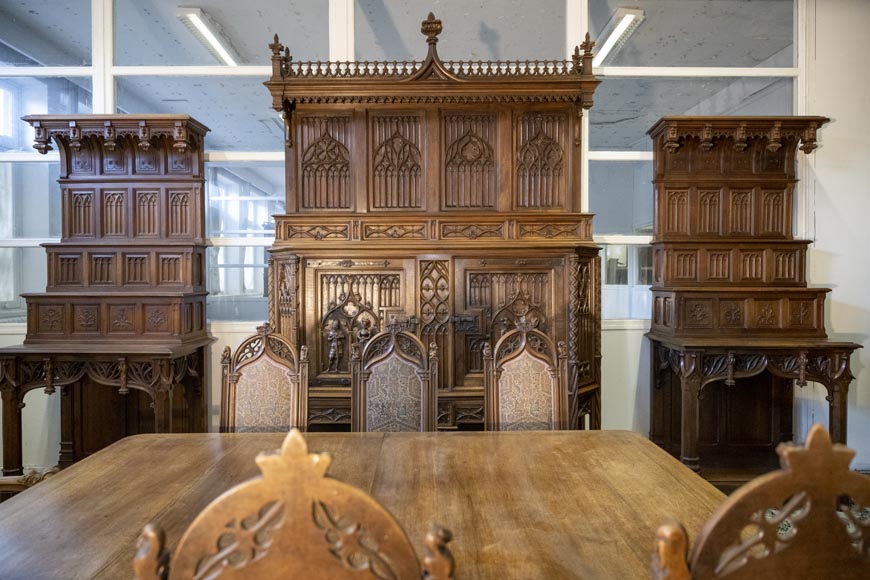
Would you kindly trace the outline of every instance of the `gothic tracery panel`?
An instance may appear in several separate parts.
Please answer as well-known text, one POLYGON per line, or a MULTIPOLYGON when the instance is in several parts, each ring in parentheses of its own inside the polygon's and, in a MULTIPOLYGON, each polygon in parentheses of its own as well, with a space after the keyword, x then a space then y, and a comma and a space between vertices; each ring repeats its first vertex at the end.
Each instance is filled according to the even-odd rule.
POLYGON ((495 207, 498 195, 496 154, 495 149, 497 125, 495 115, 475 115, 446 115, 443 119, 444 142, 445 208, 488 208, 495 207))
POLYGON ((305 116, 300 119, 299 128, 299 142, 302 149, 299 186, 302 209, 347 209, 351 207, 350 179, 351 162, 348 147, 350 140, 350 129, 349 116, 305 116))
POLYGON ((372 143, 371 176, 371 207, 378 209, 414 209, 423 207, 424 185, 424 162, 421 150, 423 139, 423 129, 420 117, 415 115, 385 115, 372 117, 370 130, 372 143))
POLYGON ((515 136, 516 147, 514 201, 514 206, 518 208, 552 208, 565 207, 568 169, 566 155, 568 123, 566 115, 558 114, 530 113, 520 116, 516 123, 515 136))

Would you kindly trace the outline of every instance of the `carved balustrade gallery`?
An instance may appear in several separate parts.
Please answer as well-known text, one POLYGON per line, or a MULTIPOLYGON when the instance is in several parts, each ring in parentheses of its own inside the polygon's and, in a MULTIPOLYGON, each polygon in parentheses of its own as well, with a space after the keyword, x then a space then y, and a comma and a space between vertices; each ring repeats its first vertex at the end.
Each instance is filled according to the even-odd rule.
POLYGON ((829 289, 806 286, 806 251, 810 241, 793 239, 793 196, 796 179, 797 150, 810 153, 816 149, 817 130, 829 120, 823 117, 664 117, 650 131, 654 146, 655 225, 651 338, 652 348, 651 437, 696 470, 706 461, 708 465, 727 465, 737 459, 746 467, 774 467, 776 444, 792 439, 793 382, 802 387, 813 381, 827 388, 830 407, 830 431, 835 442, 846 442, 846 399, 852 376, 849 366, 850 354, 860 345, 827 340, 824 322, 824 301, 829 289))
POLYGON ((555 341, 568 343, 570 426, 600 426, 600 289, 598 249, 592 241, 591 215, 580 212, 581 120, 599 81, 591 74, 592 44, 588 39, 569 61, 443 62, 435 49, 442 24, 431 15, 421 26, 429 47, 426 59, 418 62, 304 63, 294 61, 276 37, 271 45, 273 76, 267 83, 275 110, 283 111, 286 143, 286 214, 276 216, 276 240, 270 251, 270 323, 293 344, 310 347, 309 426, 325 428, 350 423, 350 353, 396 319, 438 351, 438 426, 449 429, 484 422, 482 345, 495 342, 524 316, 555 341))
POLYGON ((0 349, 0 391, 3 409, 4 475, 22 473, 22 410, 26 393, 40 388, 49 394, 61 390, 61 466, 74 462, 122 437, 140 432, 199 431, 206 430, 206 398, 203 391, 205 348, 211 340, 205 330, 203 140, 207 128, 189 117, 177 115, 37 115, 24 118, 35 130, 35 149, 44 154, 55 144, 60 154, 60 180, 62 207, 62 241, 45 245, 48 256, 48 285, 45 293, 27 294, 27 334, 23 345, 0 349))

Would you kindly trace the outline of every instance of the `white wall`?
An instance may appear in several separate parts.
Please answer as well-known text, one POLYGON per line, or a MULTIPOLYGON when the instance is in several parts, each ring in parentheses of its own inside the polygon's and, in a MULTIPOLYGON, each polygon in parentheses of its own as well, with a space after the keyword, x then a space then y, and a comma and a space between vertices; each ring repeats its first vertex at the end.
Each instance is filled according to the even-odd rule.
MULTIPOLYGON (((815 27, 815 44, 807 51, 809 75, 807 99, 809 113, 827 116, 833 120, 821 130, 821 147, 814 155, 811 177, 814 181, 815 237, 809 258, 809 277, 811 284, 833 288, 827 299, 826 317, 829 335, 832 339, 856 342, 864 346, 852 356, 852 371, 856 378, 850 390, 847 441, 858 453, 853 465, 863 469, 870 469, 870 95, 870 68, 867 64, 866 36, 870 27, 870 3, 865 0, 816 0, 815 27)), ((816 387, 816 403, 804 405, 803 409, 826 419, 826 414, 817 411, 825 403, 817 400, 824 392, 816 387)), ((809 423, 805 415, 799 415, 795 432, 809 423)))

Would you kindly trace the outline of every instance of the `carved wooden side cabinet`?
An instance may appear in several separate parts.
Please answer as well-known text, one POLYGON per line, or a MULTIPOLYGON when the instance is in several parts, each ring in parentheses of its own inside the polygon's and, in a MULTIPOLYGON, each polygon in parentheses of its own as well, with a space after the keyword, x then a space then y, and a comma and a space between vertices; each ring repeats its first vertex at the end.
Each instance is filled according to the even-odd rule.
POLYGON ((45 244, 48 255, 48 286, 45 293, 27 295, 27 334, 23 346, 0 349, 0 389, 3 411, 4 474, 22 473, 21 412, 27 392, 40 388, 49 394, 61 390, 61 466, 76 461, 124 436, 141 432, 202 431, 206 430, 205 347, 210 343, 205 324, 204 252, 203 139, 208 129, 190 117, 158 115, 98 115, 64 116, 38 115, 24 118, 35 128, 36 149, 44 154, 55 143, 59 152, 63 218, 61 242, 45 244))
POLYGON ((310 349, 309 429, 350 424, 350 348, 384 330, 392 318, 438 350, 438 427, 446 429, 483 424, 483 344, 494 343, 523 316, 554 340, 569 343, 570 425, 600 426, 600 345, 598 248, 592 243, 591 215, 580 212, 581 120, 599 81, 591 74, 592 42, 577 48, 573 60, 537 62, 443 62, 435 49, 442 24, 431 15, 421 26, 430 48, 424 62, 299 63, 275 38, 272 48, 272 77, 267 83, 275 109, 284 112, 286 134, 287 214, 276 216, 276 239, 271 251, 270 319, 278 332, 310 349))
POLYGON ((829 289, 806 286, 806 251, 809 241, 793 239, 793 200, 798 150, 809 153, 816 149, 816 132, 828 119, 821 117, 665 117, 649 131, 654 143, 655 219, 653 305, 651 333, 652 349, 651 438, 697 470, 700 466, 744 470, 746 480, 756 470, 776 467, 775 445, 792 439, 792 385, 818 381, 829 391, 831 435, 836 442, 846 442, 846 394, 852 377, 849 367, 850 353, 860 345, 828 341, 824 324, 824 301, 829 289))

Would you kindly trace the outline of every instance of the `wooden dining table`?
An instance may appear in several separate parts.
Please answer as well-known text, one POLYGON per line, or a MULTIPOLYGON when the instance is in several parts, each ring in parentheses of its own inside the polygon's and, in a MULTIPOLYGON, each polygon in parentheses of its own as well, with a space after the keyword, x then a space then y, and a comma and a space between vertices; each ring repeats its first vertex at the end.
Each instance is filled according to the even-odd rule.
MULTIPOLYGON (((495 433, 305 433, 310 452, 328 452, 333 456, 329 475, 363 489, 385 506, 406 530, 420 555, 429 522, 437 522, 452 530, 457 579, 566 578, 625 580, 647 578, 657 527, 669 517, 684 523, 692 538, 726 496, 638 433, 623 431, 566 431, 495 433)), ((143 434, 123 439, 0 504, 0 579, 130 578, 137 537, 145 524, 152 522, 166 530, 168 547, 173 548, 196 515, 213 499, 236 484, 260 474, 253 460, 259 452, 277 449, 285 435, 280 433, 213 434, 143 434)))

